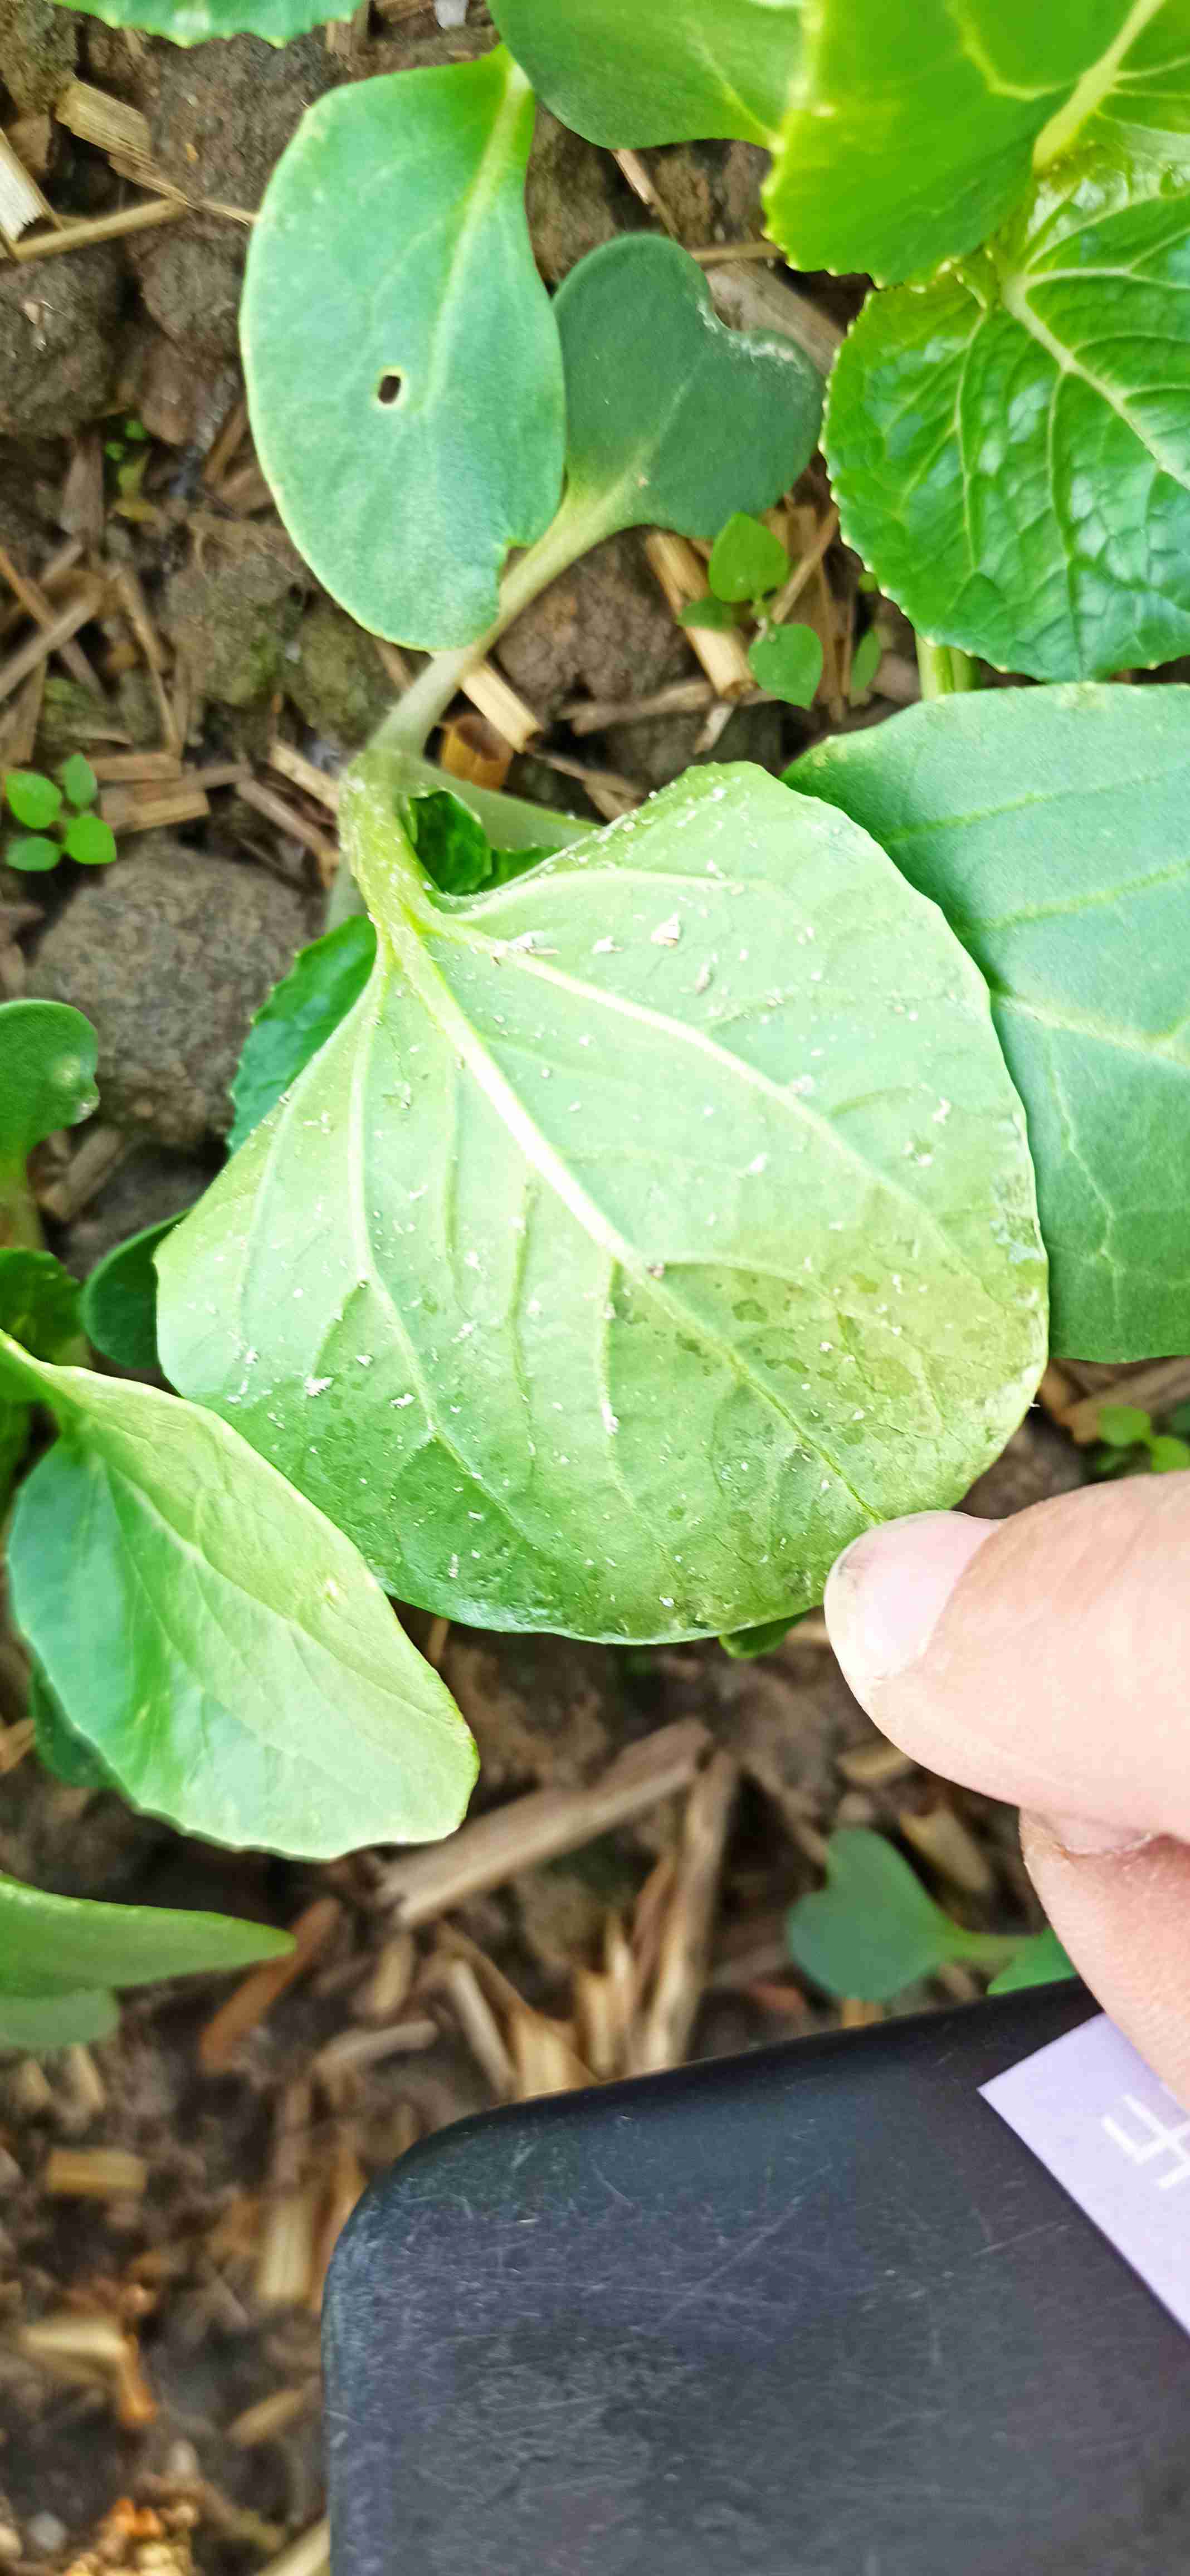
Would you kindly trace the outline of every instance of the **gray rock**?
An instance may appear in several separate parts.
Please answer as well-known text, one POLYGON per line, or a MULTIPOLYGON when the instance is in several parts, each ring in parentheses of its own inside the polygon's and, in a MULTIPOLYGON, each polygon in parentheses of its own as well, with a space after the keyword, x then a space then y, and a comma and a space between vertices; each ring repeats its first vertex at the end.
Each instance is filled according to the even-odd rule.
POLYGON ((513 684, 543 718, 549 718, 569 695, 584 692, 597 699, 644 695, 675 679, 698 674, 685 638, 675 625, 645 559, 641 537, 634 531, 606 540, 549 587, 512 626, 497 647, 497 655, 513 684))
POLYGON ((71 257, 9 266, 0 272, 0 431, 30 436, 66 434, 103 412, 111 401, 117 376, 128 281, 119 248, 102 244, 73 253, 71 257))
POLYGON ((310 908, 300 895, 258 868, 197 852, 164 833, 138 836, 127 857, 78 885, 64 911, 42 936, 29 975, 29 993, 71 1003, 92 1021, 98 1035, 101 1114, 115 1124, 174 1147, 191 1148, 227 1130, 232 1115, 228 1089, 249 1023, 274 982, 287 972, 297 948, 313 935, 310 908))

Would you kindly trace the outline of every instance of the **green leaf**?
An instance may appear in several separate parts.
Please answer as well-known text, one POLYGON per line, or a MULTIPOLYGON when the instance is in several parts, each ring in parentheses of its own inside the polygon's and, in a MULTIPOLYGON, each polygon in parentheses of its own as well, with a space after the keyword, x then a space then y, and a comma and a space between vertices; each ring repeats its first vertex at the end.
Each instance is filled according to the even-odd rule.
POLYGON ((1190 1446, 1183 1440, 1168 1434, 1154 1436, 1149 1443, 1149 1457, 1152 1470, 1157 1473, 1184 1472, 1190 1465, 1190 1446))
POLYGON ((56 1257, 45 1251, 22 1248, 0 1248, 0 1328, 41 1360, 61 1359, 78 1340, 82 1329, 79 1286, 56 1257))
POLYGON ((1020 1991, 1026 1988, 1072 1978, 1077 1973, 1051 1926, 1046 1925, 1042 1931, 1023 1940, 1013 1959, 990 1983, 988 1993, 993 1996, 1020 1991))
POLYGON ((721 1635, 718 1643, 732 1659, 745 1660, 755 1659, 776 1650, 798 1623, 797 1619, 780 1618, 776 1620, 721 1635))
POLYGON ((92 1113, 99 1098, 95 1087, 96 1039, 90 1023, 70 1006, 50 1001, 20 999, 0 1004, 0 1176, 21 1168, 34 1145, 59 1127, 70 1127, 92 1113))
POLYGON ((844 534, 924 635, 1040 678, 1094 677, 1184 654, 1190 641, 1190 193, 1177 195, 1104 164, 1062 166, 985 253, 929 283, 870 299, 840 353, 833 377, 825 442, 844 534))
POLYGON ((721 601, 738 603, 758 600, 778 587, 789 571, 789 559, 785 548, 764 523, 745 511, 734 512, 715 541, 709 560, 708 579, 712 593, 721 601))
POLYGON ((1112 1448, 1127 1448, 1147 1442, 1152 1435, 1152 1424, 1148 1411, 1124 1405, 1105 1405, 1100 1408, 1097 1425, 1100 1437, 1112 1448))
MULTIPOLYGON (((280 48, 319 25, 351 15, 351 10, 326 0, 79 0, 83 13, 114 27, 133 27, 164 37, 182 47, 247 33, 280 48)), ((128 436, 137 434, 129 425, 128 436)))
POLYGON ((545 102, 564 123, 592 142, 612 147, 708 138, 737 138, 764 145, 779 127, 800 55, 803 0, 663 0, 584 0, 581 9, 559 5, 559 0, 496 0, 492 13, 502 34, 545 102))
POLYGON ((77 752, 69 755, 61 765, 59 776, 67 801, 76 808, 83 808, 93 803, 98 793, 98 782, 95 771, 83 754, 77 752))
POLYGON ((97 815, 81 814, 69 820, 64 833, 65 854, 78 864, 86 866, 103 866, 111 863, 117 856, 116 839, 110 825, 97 815))
POLYGON ((83 1991, 39 1996, 0 1994, 0 2049, 40 2055, 71 2045, 96 2043, 112 2035, 119 2021, 114 1997, 104 1991, 83 1991))
POLYGON ((4 1511, 17 1476, 23 1464, 28 1445, 32 1422, 31 1409, 26 1405, 0 1398, 0 1514, 4 1511))
POLYGON ((85 1986, 128 1987, 151 1983, 165 1977, 241 1967, 291 1953, 291 1937, 270 1927, 216 1914, 104 1903, 55 1896, 0 1875, 0 1994, 39 1997, 70 1994, 85 1986))
POLYGON ((643 1641, 755 1625, 812 1605, 845 1539, 883 1515, 955 1500, 1019 1419, 1045 1359, 1044 1282, 1023 1124, 991 1027, 984 988, 936 912, 913 895, 865 835, 818 820, 757 768, 706 768, 499 892, 453 901, 430 888, 398 828, 387 758, 372 753, 344 779, 341 830, 381 934, 374 976, 354 1011, 159 1254, 161 1353, 172 1380, 220 1411, 347 1528, 399 1596, 476 1623, 643 1641))
POLYGON ((5 847, 3 854, 4 863, 22 873, 46 872, 56 866, 63 854, 63 843, 41 835, 26 834, 16 836, 5 847))
POLYGON ((522 193, 535 109, 525 77, 502 47, 476 61, 385 76, 335 90, 310 109, 274 172, 249 247, 243 321, 245 369, 257 452, 290 535, 327 589, 365 627, 396 640, 434 648, 467 645, 494 620, 505 553, 540 536, 558 505, 565 443, 562 374, 554 318, 531 252, 522 193))
POLYGON ((95 1266, 81 1293, 81 1320, 88 1339, 101 1354, 124 1369, 139 1370, 157 1367, 156 1311, 158 1283, 153 1255, 178 1219, 173 1216, 144 1229, 118 1244, 95 1266))
POLYGON ((30 771, 9 770, 5 778, 5 796, 10 809, 16 820, 36 831, 41 831, 56 819, 62 804, 62 792, 50 779, 39 773, 30 771))
POLYGON ((491 877, 493 853, 488 836, 479 820, 452 791, 444 789, 410 799, 407 808, 410 836, 423 867, 443 893, 464 894, 478 891, 491 877))
POLYGON ((1037 167, 1091 139, 1164 158, 1185 153, 1190 115, 1190 8, 1181 0, 1080 0, 1077 8, 1038 9, 1024 0, 893 0, 878 9, 848 0, 822 0, 804 16, 804 48, 764 197, 769 231, 798 268, 868 272, 881 280, 902 279, 974 248, 1005 218, 1037 167))
POLYGON ((739 622, 736 610, 727 602, 708 596, 702 599, 693 601, 678 611, 677 622, 684 627, 704 630, 723 631, 734 629, 739 622))
POLYGON ((1190 1196, 1175 1177, 1190 1164, 1190 1048, 1185 963, 1190 944, 1190 870, 1185 821, 1190 790, 1190 689, 1086 686, 974 693, 907 710, 881 726, 818 746, 789 772, 790 783, 839 807, 872 834, 918 890, 940 906, 990 984, 996 1027, 1027 1116, 1051 1281, 1051 1333, 1054 1355, 1117 1362, 1185 1351, 1190 1301, 1190 1196))
POLYGON ((763 511, 796 479, 815 449, 821 416, 822 384, 812 364, 791 341, 729 329, 717 319, 704 272, 676 243, 644 234, 623 237, 592 253, 571 270, 554 300, 566 378, 567 492, 548 541, 566 563, 607 534, 635 525, 653 525, 704 538, 714 535, 734 513, 763 511))
POLYGON ((148 1387, 37 1363, 0 1335, 0 1370, 16 1393, 51 1406, 62 1435, 20 1488, 8 1547, 13 1614, 74 1732, 94 1749, 132 1802, 208 1839, 324 1858, 373 1840, 424 1841, 449 1831, 461 1819, 474 1778, 475 1748, 443 1684, 416 1653, 350 1542, 219 1420, 148 1387))
POLYGON ((357 914, 298 952, 289 974, 274 987, 250 1027, 230 1090, 236 1114, 227 1141, 233 1154, 268 1113, 354 1005, 367 984, 375 959, 375 931, 370 919, 357 914))
POLYGON ((797 1901, 787 1917, 787 1941, 792 1962, 828 1993, 884 2002, 952 1959, 986 1966, 1006 1962, 1028 1936, 977 1935, 962 1928, 932 1901, 904 1857, 881 1834, 861 1827, 841 1828, 829 1837, 825 1887, 797 1901))
POLYGON ((63 1710, 39 1666, 31 1667, 28 1696, 28 1714, 33 1724, 37 1757, 51 1774, 66 1786, 109 1789, 118 1786, 96 1753, 69 1725, 63 1710))
POLYGON ((1190 1438, 1190 1403, 1183 1403, 1172 1410, 1167 1418, 1166 1429, 1168 1433, 1190 1438))
POLYGON ((802 623, 775 626, 757 637, 749 650, 749 666, 757 684, 796 707, 810 706, 822 675, 823 647, 817 632, 802 623))
POLYGON ((860 638, 853 651, 849 690, 850 701, 854 704, 867 694, 876 676, 883 654, 883 645, 878 629, 870 626, 860 638))

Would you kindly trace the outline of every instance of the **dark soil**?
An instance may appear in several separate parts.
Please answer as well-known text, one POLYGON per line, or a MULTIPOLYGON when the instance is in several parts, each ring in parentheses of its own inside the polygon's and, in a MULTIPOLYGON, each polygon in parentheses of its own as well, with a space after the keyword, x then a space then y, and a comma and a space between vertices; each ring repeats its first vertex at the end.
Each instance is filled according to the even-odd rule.
MULTIPOLYGON (((0 123, 44 117, 42 185, 64 216, 109 213, 139 192, 51 113, 73 77, 145 116, 152 160, 206 210, 165 229, 0 272, 0 541, 28 576, 50 579, 70 538, 82 564, 132 574, 149 624, 108 603, 79 631, 83 672, 53 658, 46 679, 0 708, 0 763, 162 749, 162 688, 190 769, 214 773, 206 814, 126 834, 111 872, 0 879, 0 991, 58 995, 85 1009, 99 1030, 101 1107, 93 1124, 45 1150, 40 1175, 49 1240, 80 1276, 122 1236, 190 1203, 220 1160, 231 1072, 253 1009, 321 918, 318 842, 329 817, 270 772, 305 837, 243 796, 275 732, 323 767, 359 746, 392 698, 392 662, 324 596, 278 525, 242 422, 234 319, 250 215, 305 106, 333 84, 410 64, 465 58, 494 40, 478 0, 463 31, 439 33, 430 10, 273 49, 245 38, 181 53, 36 0, 0 0, 0 123)), ((581 1988, 630 1925, 646 1950, 680 1834, 684 1799, 674 1795, 548 1868, 521 1872, 411 1936, 399 1929, 378 1853, 315 1870, 190 1844, 104 1795, 57 1786, 26 1751, 20 1655, 0 1634, 0 1869, 63 1892, 221 1908, 287 1925, 319 1905, 311 1966, 212 2072, 198 2043, 227 1986, 196 1984, 127 2000, 119 2037, 101 2048, 0 2067, 0 2560, 20 2571, 67 2565, 120 2495, 192 2507, 198 2567, 250 2576, 321 2512, 316 2326, 320 2283, 336 2228, 363 2182, 422 2134, 494 2098, 460 2021, 452 1962, 475 1974, 508 2043, 553 2023, 555 2057, 582 2033, 581 1988), (73 2199, 47 2189, 62 2144, 141 2157, 145 2184, 73 2199), (123 2327, 127 2365, 47 2356, 27 2330, 71 2318, 123 2327), (421 2025, 421 2042, 372 2059, 345 2044, 401 2024, 421 2025)), ((838 2018, 786 1971, 780 1919, 790 1899, 817 1883, 823 1838, 839 1820, 907 1832, 941 1898, 976 1924, 1025 1924, 1031 1905, 1008 1812, 884 1757, 813 1622, 760 1663, 731 1663, 715 1645, 626 1655, 559 1640, 432 1632, 411 1614, 475 1730, 484 1758, 477 1810, 545 1786, 584 1789, 633 1741, 694 1718, 741 1771, 693 2053, 732 2051, 838 2018), (968 1884, 942 1856, 930 1819, 955 1822, 968 1884)), ((514 765, 512 786, 583 811, 584 786, 550 757, 648 789, 710 751, 705 709, 575 729, 576 701, 635 699, 701 675, 635 535, 615 539, 557 584, 507 637, 502 665, 546 726, 544 753, 514 765)), ((542 117, 528 191, 534 242, 550 284, 596 243, 656 221, 614 161, 542 117)), ((663 219, 692 248, 757 237, 758 154, 719 144, 644 155, 663 219)), ((713 748, 778 768, 831 725, 876 722, 914 689, 904 626, 888 603, 865 602, 885 633, 888 695, 851 707, 838 668, 809 714, 761 704, 738 709, 713 748)), ((976 1493, 979 1510, 1005 1513, 1082 1479, 1087 1454, 1036 1414, 976 1493)), ((804 609, 838 642, 854 623, 858 564, 836 543, 804 609)), ((852 281, 800 280, 836 326, 857 308, 852 281)), ((813 468, 791 506, 820 520, 826 485, 813 468)), ((959 1970, 917 2001, 976 1991, 959 1970)))

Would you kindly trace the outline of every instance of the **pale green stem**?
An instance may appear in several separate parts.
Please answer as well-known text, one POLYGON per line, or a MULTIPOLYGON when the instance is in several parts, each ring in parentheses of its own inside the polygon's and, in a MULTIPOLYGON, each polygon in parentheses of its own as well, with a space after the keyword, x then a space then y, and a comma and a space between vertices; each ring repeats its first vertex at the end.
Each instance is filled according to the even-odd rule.
POLYGON ((950 695, 972 691, 978 686, 976 667, 971 657, 960 648, 935 642, 919 634, 916 640, 922 700, 931 701, 950 695))

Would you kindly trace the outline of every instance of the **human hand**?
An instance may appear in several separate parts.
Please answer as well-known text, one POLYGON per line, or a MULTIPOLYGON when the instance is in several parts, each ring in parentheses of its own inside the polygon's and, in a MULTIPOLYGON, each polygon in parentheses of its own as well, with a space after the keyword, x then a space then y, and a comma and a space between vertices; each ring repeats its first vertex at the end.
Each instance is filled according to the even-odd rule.
POLYGON ((824 1604, 831 1641, 851 1689, 881 1729, 930 1770, 1022 1807, 1023 1855, 1045 1912, 1077 1968, 1103 2006, 1185 2107, 1190 2108, 1190 1473, 1126 1480, 1044 1502, 1000 1523, 942 1511, 886 1524, 856 1540, 832 1568, 824 1604))

